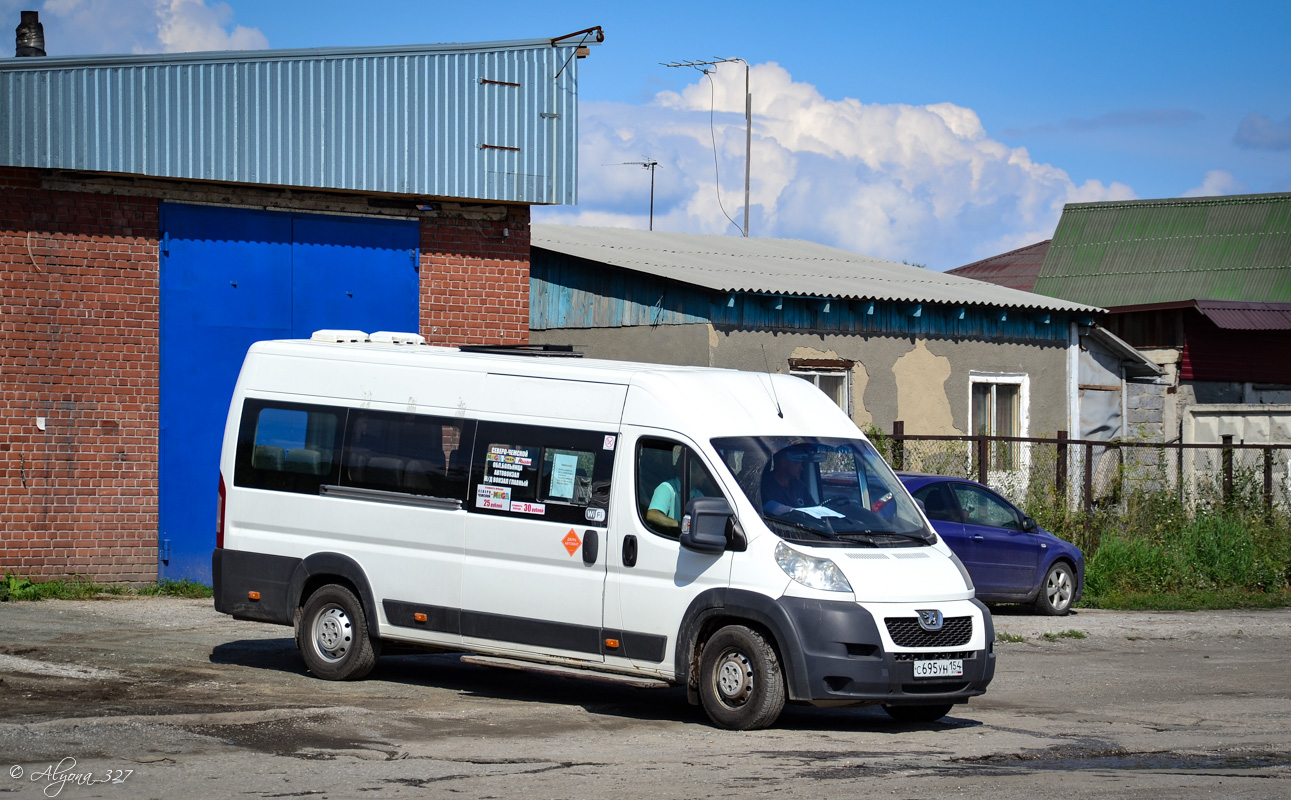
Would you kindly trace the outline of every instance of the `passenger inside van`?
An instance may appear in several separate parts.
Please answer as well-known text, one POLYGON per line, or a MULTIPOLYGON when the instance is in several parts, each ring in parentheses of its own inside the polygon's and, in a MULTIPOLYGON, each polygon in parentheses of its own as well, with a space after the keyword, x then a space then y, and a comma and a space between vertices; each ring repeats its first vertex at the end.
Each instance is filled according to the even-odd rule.
MULTIPOLYGON (((680 529, 680 520, 684 510, 681 498, 681 481, 680 468, 683 460, 680 457, 674 467, 675 474, 659 483, 654 490, 646 515, 646 521, 656 527, 676 531, 680 529)), ((703 497, 720 497, 721 494, 710 474, 694 458, 684 459, 690 463, 689 488, 688 499, 703 497)))

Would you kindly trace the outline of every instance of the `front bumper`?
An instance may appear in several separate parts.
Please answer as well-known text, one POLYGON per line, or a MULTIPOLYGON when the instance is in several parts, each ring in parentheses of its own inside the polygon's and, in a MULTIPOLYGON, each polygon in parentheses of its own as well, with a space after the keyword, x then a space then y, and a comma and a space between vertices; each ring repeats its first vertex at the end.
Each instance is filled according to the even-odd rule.
MULTIPOLYGON (((881 611, 882 619, 855 602, 838 602, 782 596, 778 601, 797 634, 798 658, 790 659, 807 673, 790 682, 792 699, 823 704, 839 704, 879 702, 890 705, 914 705, 963 702, 984 692, 995 673, 994 630, 989 611, 978 600, 955 602, 960 611, 946 611, 946 617, 970 615, 972 628, 970 637, 946 637, 943 645, 937 635, 930 635, 917 647, 903 647, 894 643, 884 621, 890 614, 881 611), (926 659, 963 659, 963 676, 935 678, 914 678, 914 661, 926 659)), ((932 603, 924 605, 935 608, 940 604, 932 603)))

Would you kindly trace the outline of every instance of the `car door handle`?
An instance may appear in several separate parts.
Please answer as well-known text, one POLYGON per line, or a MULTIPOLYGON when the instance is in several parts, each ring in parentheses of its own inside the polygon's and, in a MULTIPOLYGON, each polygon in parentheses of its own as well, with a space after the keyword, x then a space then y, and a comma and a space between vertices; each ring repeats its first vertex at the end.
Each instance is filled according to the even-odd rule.
POLYGON ((978 534, 974 534, 970 536, 970 539, 979 541, 984 540, 985 536, 978 534))
POLYGON ((589 566, 595 563, 597 559, 599 550, 599 537, 597 531, 593 530, 586 530, 584 533, 582 551, 583 562, 589 566))
POLYGON ((638 545, 635 535, 630 534, 625 536, 623 544, 622 555, 622 562, 625 567, 634 567, 637 561, 638 545))

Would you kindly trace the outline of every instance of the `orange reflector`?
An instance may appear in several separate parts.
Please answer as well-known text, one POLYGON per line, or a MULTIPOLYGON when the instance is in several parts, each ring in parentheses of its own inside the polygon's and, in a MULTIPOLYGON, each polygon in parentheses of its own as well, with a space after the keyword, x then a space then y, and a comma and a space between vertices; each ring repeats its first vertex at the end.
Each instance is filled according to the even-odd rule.
POLYGON ((609 649, 618 649, 620 645, 619 639, 608 638, 603 641, 605 641, 605 646, 609 649))
POLYGON ((423 623, 427 622, 427 615, 424 613, 417 612, 413 614, 414 622, 423 623))
POLYGON ((248 594, 249 599, 253 601, 257 601, 261 598, 260 592, 256 591, 249 591, 248 594))

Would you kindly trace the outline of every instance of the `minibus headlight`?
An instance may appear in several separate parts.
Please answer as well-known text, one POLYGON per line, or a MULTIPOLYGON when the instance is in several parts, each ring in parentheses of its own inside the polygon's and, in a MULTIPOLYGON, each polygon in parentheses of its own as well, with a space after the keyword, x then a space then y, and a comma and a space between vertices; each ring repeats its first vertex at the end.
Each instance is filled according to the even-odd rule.
POLYGON ((775 552, 776 562, 787 575, 795 581, 805 586, 826 591, 851 592, 852 588, 842 572, 832 560, 810 556, 787 546, 783 543, 778 543, 775 552))

